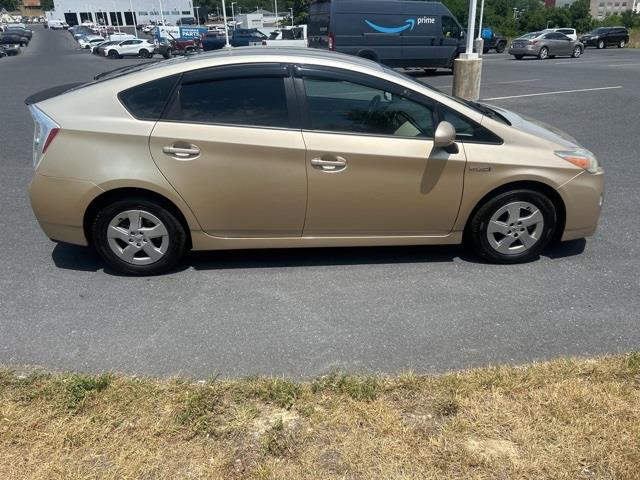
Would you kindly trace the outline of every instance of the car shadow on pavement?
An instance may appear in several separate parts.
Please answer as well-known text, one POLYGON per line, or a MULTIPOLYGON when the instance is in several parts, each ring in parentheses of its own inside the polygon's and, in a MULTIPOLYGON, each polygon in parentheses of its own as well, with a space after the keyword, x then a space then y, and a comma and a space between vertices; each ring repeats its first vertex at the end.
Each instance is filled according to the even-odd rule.
MULTIPOLYGON (((282 249, 213 251, 205 252, 190 252, 174 272, 182 271, 192 268, 196 270, 216 270, 328 266, 397 264, 408 263, 435 263, 452 262, 457 258, 468 263, 487 263, 469 253, 459 245, 450 246, 419 246, 328 248, 282 249)), ((66 244, 57 244, 52 253, 52 259, 58 268, 75 271, 96 272, 103 269, 109 275, 118 276, 122 275, 106 267, 94 249, 66 244)), ((551 259, 570 257, 583 254, 587 242, 583 239, 551 245, 541 255, 551 259)))

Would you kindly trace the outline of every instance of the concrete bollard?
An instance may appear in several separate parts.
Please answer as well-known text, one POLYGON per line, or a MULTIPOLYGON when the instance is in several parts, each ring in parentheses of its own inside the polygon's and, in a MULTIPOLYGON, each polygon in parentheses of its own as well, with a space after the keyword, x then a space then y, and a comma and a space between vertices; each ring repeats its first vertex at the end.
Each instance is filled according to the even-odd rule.
POLYGON ((484 47, 484 40, 481 38, 479 38, 474 40, 474 51, 479 55, 477 56, 482 57, 484 52, 483 53, 484 47))
POLYGON ((474 54, 461 54, 459 58, 454 60, 453 95, 467 100, 478 101, 480 94, 480 90, 482 67, 482 59, 474 54))

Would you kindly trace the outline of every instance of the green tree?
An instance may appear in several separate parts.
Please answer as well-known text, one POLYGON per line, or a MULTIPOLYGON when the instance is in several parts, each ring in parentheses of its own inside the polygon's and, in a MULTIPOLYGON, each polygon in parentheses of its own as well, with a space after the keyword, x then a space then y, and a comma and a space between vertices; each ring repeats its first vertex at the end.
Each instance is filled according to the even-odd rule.
POLYGON ((41 9, 44 11, 50 11, 54 10, 54 5, 53 0, 41 0, 41 9))
POLYGON ((10 12, 13 11, 18 10, 19 6, 18 4, 18 0, 0 0, 0 9, 4 9, 10 12))

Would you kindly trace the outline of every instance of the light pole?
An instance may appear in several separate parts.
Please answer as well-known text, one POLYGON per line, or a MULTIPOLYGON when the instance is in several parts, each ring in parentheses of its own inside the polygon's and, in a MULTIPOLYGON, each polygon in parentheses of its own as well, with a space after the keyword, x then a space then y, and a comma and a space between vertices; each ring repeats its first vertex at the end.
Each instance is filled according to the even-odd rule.
POLYGON ((226 39, 226 43, 225 47, 228 48, 232 47, 231 46, 229 40, 229 34, 227 25, 226 6, 225 0, 222 0, 222 4, 224 20, 225 35, 226 39))
POLYGON ((481 0, 481 5, 479 21, 478 30, 478 39, 482 39, 482 28, 483 16, 485 0, 481 0))
POLYGON ((138 38, 138 31, 136 27, 136 16, 134 12, 133 5, 133 0, 130 0, 130 9, 132 17, 132 20, 134 28, 134 33, 136 38, 138 38))
POLYGON ((194 9, 196 12, 196 17, 198 27, 200 25, 199 20, 199 12, 200 6, 195 6, 194 9))
POLYGON ((293 28, 294 24, 294 15, 293 8, 289 8, 291 16, 291 25, 293 28))
POLYGON ((274 0, 275 12, 275 25, 277 29, 279 21, 278 13, 278 9, 277 0, 274 0))
POLYGON ((236 27, 235 18, 235 11, 234 6, 239 2, 232 2, 231 6, 232 8, 232 19, 233 25, 234 31, 236 27))

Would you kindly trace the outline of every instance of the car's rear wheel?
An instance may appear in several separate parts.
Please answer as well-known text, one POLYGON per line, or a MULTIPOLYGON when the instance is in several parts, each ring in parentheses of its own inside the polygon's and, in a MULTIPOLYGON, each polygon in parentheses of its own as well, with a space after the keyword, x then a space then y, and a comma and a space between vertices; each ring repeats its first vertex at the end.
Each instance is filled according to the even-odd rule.
POLYGON ((150 56, 148 51, 144 49, 141 49, 139 52, 139 56, 145 59, 150 57, 148 56, 150 56))
POLYGON ((523 55, 515 55, 515 59, 518 60, 519 60, 523 59, 523 55))
POLYGON ((118 59, 120 56, 117 51, 113 50, 108 53, 108 57, 112 59, 118 59))
POLYGON ((606 46, 606 44, 604 40, 600 40, 599 42, 598 40, 597 47, 599 49, 604 49, 606 46))
POLYGON ((144 199, 131 199, 114 202, 102 208, 95 217, 92 228, 92 239, 97 251, 109 266, 121 273, 140 275, 153 275, 163 273, 175 267, 182 257, 186 248, 187 235, 184 228, 174 213, 157 203, 144 199))
POLYGON ((582 49, 580 46, 576 46, 573 51, 572 56, 574 58, 579 58, 582 54, 582 49))
POLYGON ((625 48, 626 44, 626 41, 623 39, 624 40, 620 40, 620 42, 618 44, 618 48, 625 48))
POLYGON ((538 54, 538 58, 542 60, 547 59, 549 56, 549 51, 547 47, 542 47, 539 52, 538 54))
POLYGON ((557 222, 557 216, 555 208, 551 200, 543 194, 534 190, 522 189, 507 192, 497 195, 480 207, 471 220, 467 234, 467 238, 475 252, 485 259, 495 263, 512 264, 530 261, 538 256, 554 235, 557 222))

